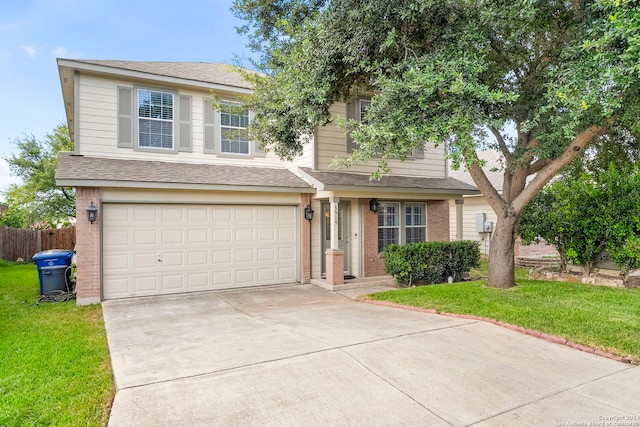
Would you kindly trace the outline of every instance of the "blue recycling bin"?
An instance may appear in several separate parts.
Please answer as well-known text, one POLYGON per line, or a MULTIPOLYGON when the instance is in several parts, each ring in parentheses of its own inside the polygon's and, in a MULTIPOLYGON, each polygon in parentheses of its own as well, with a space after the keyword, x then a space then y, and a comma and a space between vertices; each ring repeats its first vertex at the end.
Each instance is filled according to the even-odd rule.
POLYGON ((65 292, 69 291, 68 287, 70 279, 71 271, 70 267, 73 251, 67 250, 49 250, 36 253, 32 258, 36 265, 38 270, 40 289, 40 296, 45 295, 53 291, 60 291, 65 292))

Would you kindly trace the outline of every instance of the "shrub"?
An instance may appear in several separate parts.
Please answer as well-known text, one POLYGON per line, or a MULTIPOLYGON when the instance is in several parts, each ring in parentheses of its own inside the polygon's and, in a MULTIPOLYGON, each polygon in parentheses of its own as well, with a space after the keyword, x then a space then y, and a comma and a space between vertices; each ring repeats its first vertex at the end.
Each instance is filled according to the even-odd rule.
POLYGON ((403 245, 389 245, 384 249, 385 270, 397 280, 403 286, 411 286, 415 281, 422 280, 428 284, 446 282, 450 276, 456 281, 461 280, 463 274, 472 268, 479 266, 480 252, 478 242, 470 241, 457 241, 453 242, 422 242, 403 245))

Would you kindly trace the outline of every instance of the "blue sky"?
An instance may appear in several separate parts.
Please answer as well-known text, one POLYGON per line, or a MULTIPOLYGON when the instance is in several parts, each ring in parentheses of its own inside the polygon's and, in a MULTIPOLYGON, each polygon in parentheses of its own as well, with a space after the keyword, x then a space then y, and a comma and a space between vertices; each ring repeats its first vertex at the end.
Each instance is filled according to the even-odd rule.
MULTIPOLYGON (((0 105, 0 157, 4 158, 15 150, 13 140, 32 134, 37 138, 42 138, 58 124, 65 121, 65 117, 56 62, 56 58, 156 61, 235 62, 236 57, 241 59, 243 65, 249 65, 245 58, 251 53, 245 48, 246 38, 237 34, 235 27, 242 24, 230 11, 233 0, 107 0, 24 0, 16 1, 11 0, 0 3, 0 91, 4 100, 0 105)), ((17 180, 10 176, 5 160, 0 160, 0 191, 5 190, 8 184, 17 180)))

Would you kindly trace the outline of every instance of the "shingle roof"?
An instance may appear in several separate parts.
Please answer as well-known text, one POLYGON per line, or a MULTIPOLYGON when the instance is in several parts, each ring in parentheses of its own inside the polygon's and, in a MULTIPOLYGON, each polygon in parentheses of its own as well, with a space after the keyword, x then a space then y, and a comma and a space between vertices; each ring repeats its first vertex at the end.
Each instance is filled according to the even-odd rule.
POLYGON ((370 189, 403 190, 415 190, 429 192, 464 194, 477 194, 479 190, 474 186, 452 178, 427 178, 407 176, 392 175, 383 177, 379 180, 370 180, 370 175, 346 172, 320 171, 315 171, 309 168, 300 168, 301 172, 321 183, 327 190, 351 187, 362 187, 370 189))
POLYGON ((214 84, 220 84, 243 88, 251 89, 251 85, 242 78, 241 74, 234 70, 232 65, 214 62, 209 63, 205 62, 153 62, 110 60, 72 60, 81 63, 97 65, 124 70, 136 71, 161 76, 178 78, 214 84))
POLYGON ((279 189, 294 189, 300 192, 313 192, 308 184, 286 169, 221 165, 195 164, 171 162, 131 160, 78 156, 67 152, 60 152, 58 159, 58 166, 56 172, 56 180, 59 184, 72 186, 82 182, 94 182, 100 186, 106 186, 135 185, 139 187, 153 187, 162 184, 168 184, 176 187, 187 188, 191 186, 217 186, 244 187, 257 187, 279 189))
MULTIPOLYGON (((480 160, 487 161, 483 169, 488 179, 497 191, 501 192, 503 187, 504 175, 503 166, 504 162, 502 154, 498 151, 494 150, 482 150, 477 153, 480 160)), ((459 170, 450 170, 449 176, 469 184, 474 184, 473 179, 463 164, 459 170)))

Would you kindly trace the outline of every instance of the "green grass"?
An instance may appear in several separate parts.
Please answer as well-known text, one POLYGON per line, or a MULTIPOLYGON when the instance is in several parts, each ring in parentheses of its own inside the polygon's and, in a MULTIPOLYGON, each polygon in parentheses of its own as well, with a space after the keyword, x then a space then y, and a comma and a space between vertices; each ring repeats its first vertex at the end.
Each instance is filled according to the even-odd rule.
MULTIPOLYGON (((518 269, 516 275, 518 286, 507 290, 488 288, 483 280, 460 283, 424 286, 384 292, 370 295, 369 299, 389 301, 400 304, 459 314, 467 314, 494 319, 552 335, 560 336, 575 343, 595 348, 640 362, 640 289, 628 289, 549 281, 526 280, 528 270, 518 269)), ((486 273, 486 264, 479 269, 471 272, 473 278, 486 273)))
POLYGON ((36 267, 32 264, 12 264, 0 260, 0 426, 103 426, 107 424, 109 408, 114 391, 111 374, 110 363, 102 312, 100 305, 77 307, 74 300, 67 302, 34 304, 39 295, 39 285, 36 267))

